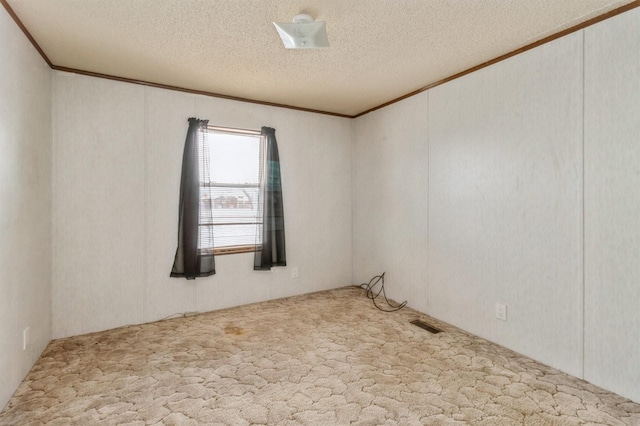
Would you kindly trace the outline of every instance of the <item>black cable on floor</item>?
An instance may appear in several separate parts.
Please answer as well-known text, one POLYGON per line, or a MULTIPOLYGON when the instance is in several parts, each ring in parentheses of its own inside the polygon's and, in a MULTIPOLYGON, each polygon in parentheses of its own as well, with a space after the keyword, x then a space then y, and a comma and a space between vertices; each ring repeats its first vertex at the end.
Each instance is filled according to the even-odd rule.
POLYGON ((374 276, 368 283, 364 283, 360 285, 360 287, 367 290, 367 297, 371 299, 375 307, 380 310, 384 312, 394 312, 399 310, 406 306, 407 300, 399 304, 395 305, 390 302, 387 297, 384 288, 384 279, 385 271, 382 275, 374 276), (382 293, 385 302, 391 309, 386 309, 379 306, 376 300, 382 293), (376 293, 375 287, 380 284, 379 288, 376 293))

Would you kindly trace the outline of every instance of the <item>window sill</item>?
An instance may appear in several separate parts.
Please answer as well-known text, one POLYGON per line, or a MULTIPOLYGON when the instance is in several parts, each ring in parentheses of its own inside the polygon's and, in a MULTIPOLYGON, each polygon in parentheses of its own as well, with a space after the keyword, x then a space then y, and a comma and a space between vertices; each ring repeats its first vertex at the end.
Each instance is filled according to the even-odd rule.
POLYGON ((243 246, 227 247, 214 249, 214 255, 216 256, 232 254, 256 252, 254 244, 249 246, 243 246))

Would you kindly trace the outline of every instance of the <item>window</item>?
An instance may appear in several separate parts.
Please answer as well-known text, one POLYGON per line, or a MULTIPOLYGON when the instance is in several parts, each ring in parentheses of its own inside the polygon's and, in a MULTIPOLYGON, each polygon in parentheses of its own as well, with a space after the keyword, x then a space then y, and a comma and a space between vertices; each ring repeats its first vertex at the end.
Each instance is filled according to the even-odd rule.
POLYGON ((260 132, 244 130, 210 127, 207 120, 190 117, 183 153, 180 192, 178 227, 178 243, 170 276, 191 279, 215 275, 215 254, 233 253, 254 251, 254 270, 267 271, 276 266, 286 266, 285 229, 279 153, 274 128, 263 126, 260 132))
POLYGON ((198 139, 198 155, 200 159, 200 211, 198 239, 198 248, 205 251, 213 251, 216 255, 254 251, 256 244, 261 244, 261 227, 259 205, 263 158, 263 151, 259 131, 232 129, 209 126, 198 139))

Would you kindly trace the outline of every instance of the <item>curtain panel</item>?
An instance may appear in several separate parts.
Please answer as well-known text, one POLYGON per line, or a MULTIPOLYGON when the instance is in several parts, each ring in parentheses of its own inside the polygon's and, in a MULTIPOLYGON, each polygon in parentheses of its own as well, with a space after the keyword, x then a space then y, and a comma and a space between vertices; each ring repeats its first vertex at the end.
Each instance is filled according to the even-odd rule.
POLYGON ((262 168, 263 172, 261 192, 262 196, 261 217, 258 233, 261 226, 261 243, 255 245, 254 270, 269 270, 274 266, 286 266, 284 213, 281 180, 279 155, 275 133, 275 129, 262 126, 261 133, 262 144, 265 150, 265 161, 262 168))
MULTIPOLYGON (((208 176, 208 156, 203 152, 204 140, 207 130, 208 120, 202 120, 195 118, 188 118, 189 125, 184 148, 180 189, 178 243, 173 266, 170 276, 190 279, 209 276, 215 274, 215 263, 213 250, 199 249, 199 242, 202 238, 199 232, 203 232, 199 224, 202 219, 200 206, 201 200, 206 197, 201 197, 201 176, 208 176)), ((211 216, 209 223, 214 222, 211 216)), ((207 209, 203 209, 204 214, 207 209)))

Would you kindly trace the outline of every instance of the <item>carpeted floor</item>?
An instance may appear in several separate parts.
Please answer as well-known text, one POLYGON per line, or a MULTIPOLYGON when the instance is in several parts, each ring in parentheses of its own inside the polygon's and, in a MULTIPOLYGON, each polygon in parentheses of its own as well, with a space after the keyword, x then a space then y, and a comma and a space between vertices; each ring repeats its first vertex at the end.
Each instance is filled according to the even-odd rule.
POLYGON ((1 425, 36 425, 151 424, 182 425, 212 424, 411 425, 465 424, 480 425, 615 425, 640 424, 640 405, 406 308, 393 314, 376 310, 360 288, 346 287, 340 289, 228 309, 186 318, 181 318, 52 341, 0 415, 1 425), (434 335, 409 323, 419 317, 445 331, 434 335))

